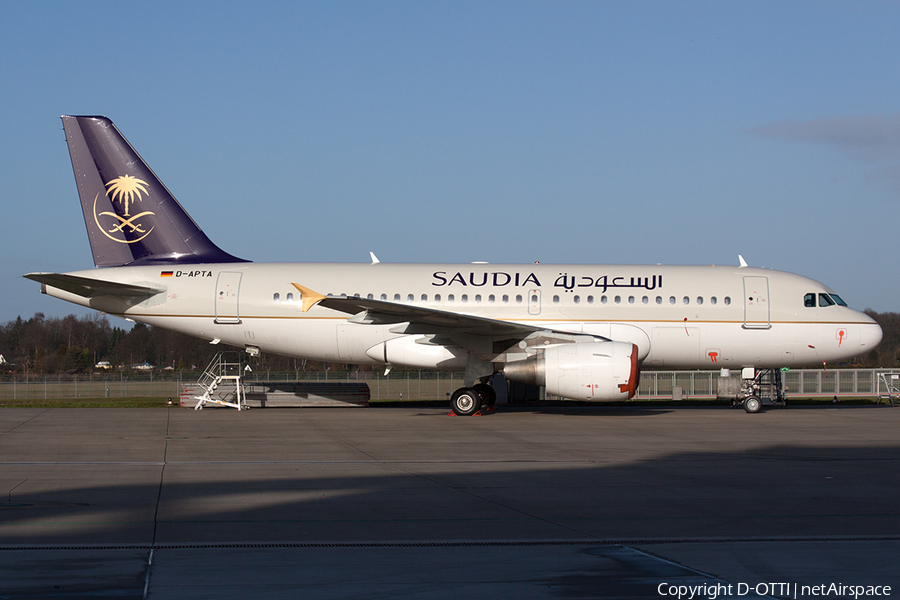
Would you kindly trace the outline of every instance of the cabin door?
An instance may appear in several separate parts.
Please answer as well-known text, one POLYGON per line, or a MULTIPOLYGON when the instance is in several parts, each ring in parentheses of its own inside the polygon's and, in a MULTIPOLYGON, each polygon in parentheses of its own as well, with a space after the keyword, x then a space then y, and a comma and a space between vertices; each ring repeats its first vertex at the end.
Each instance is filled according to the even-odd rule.
POLYGON ((237 272, 220 272, 218 276, 216 288, 215 313, 215 322, 221 324, 233 324, 240 323, 238 303, 239 299, 239 291, 242 273, 237 272))
POLYGON ((744 281, 744 328, 755 329, 766 329, 770 328, 770 319, 768 289, 768 281, 767 277, 761 276, 745 276, 744 281))

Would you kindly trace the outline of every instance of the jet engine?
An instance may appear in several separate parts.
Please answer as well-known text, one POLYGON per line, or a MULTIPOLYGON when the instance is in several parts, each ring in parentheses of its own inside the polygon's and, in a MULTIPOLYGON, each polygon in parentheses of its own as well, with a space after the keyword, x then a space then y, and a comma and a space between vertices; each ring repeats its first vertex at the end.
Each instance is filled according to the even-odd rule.
POLYGON ((639 379, 638 350, 636 345, 626 342, 605 341, 600 342, 570 343, 547 347, 541 352, 525 360, 506 363, 503 368, 504 378, 513 381, 544 386, 548 393, 576 400, 599 401, 625 400, 632 397, 636 391, 639 379))

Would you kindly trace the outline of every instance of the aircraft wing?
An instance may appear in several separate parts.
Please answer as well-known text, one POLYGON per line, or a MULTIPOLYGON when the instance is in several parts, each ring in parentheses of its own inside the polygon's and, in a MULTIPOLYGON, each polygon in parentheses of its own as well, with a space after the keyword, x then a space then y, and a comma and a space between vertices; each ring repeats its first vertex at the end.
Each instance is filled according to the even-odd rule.
MULTIPOLYGON (((392 331, 396 333, 445 335, 450 334, 464 334, 496 338, 517 339, 533 338, 537 335, 550 333, 548 328, 475 316, 412 305, 355 297, 339 296, 325 296, 296 283, 291 284, 302 293, 302 311, 305 312, 317 305, 351 315, 349 322, 361 324, 408 324, 404 327, 392 331)), ((567 332, 552 332, 567 337, 574 335, 567 332)))
POLYGON ((102 296, 109 296, 127 298, 148 298, 165 291, 166 287, 156 286, 146 286, 122 283, 56 273, 28 273, 24 277, 42 284, 57 288, 85 298, 92 298, 102 296))

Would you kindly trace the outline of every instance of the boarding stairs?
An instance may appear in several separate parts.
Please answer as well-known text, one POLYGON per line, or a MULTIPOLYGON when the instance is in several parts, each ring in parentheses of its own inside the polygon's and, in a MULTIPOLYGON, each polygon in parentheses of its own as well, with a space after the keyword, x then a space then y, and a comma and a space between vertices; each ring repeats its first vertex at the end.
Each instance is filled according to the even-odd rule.
POLYGON ((242 368, 239 352, 222 352, 216 354, 198 380, 202 394, 193 397, 198 400, 194 410, 202 410, 205 405, 209 404, 234 408, 238 410, 247 410, 246 398, 242 382, 242 368))
POLYGON ((882 399, 889 401, 890 405, 894 407, 894 398, 900 399, 900 371, 893 371, 887 371, 879 372, 877 378, 877 402, 880 403, 882 399))

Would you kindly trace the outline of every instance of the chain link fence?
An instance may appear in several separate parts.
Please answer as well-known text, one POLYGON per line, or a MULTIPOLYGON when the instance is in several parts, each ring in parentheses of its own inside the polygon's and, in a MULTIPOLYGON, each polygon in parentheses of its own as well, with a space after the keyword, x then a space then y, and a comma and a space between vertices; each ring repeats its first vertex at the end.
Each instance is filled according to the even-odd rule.
MULTIPOLYGON (((95 373, 85 375, 49 375, 5 376, 0 379, 0 399, 72 399, 76 398, 179 397, 183 383, 195 383, 200 372, 145 373, 135 372, 95 373)), ((248 373, 243 380, 248 383, 268 382, 363 382, 369 385, 372 400, 443 400, 463 384, 463 372, 424 371, 396 371, 386 375, 381 372, 353 371, 296 371, 284 372, 264 371, 248 373)), ((878 373, 889 372, 883 369, 844 369, 827 371, 819 370, 792 370, 782 373, 786 394, 796 397, 875 397, 878 393, 878 373)), ((648 371, 641 374, 636 400, 664 399, 672 398, 675 388, 679 386, 683 398, 715 398, 720 371, 648 371)), ((733 376, 739 376, 739 371, 733 371, 733 376)))

